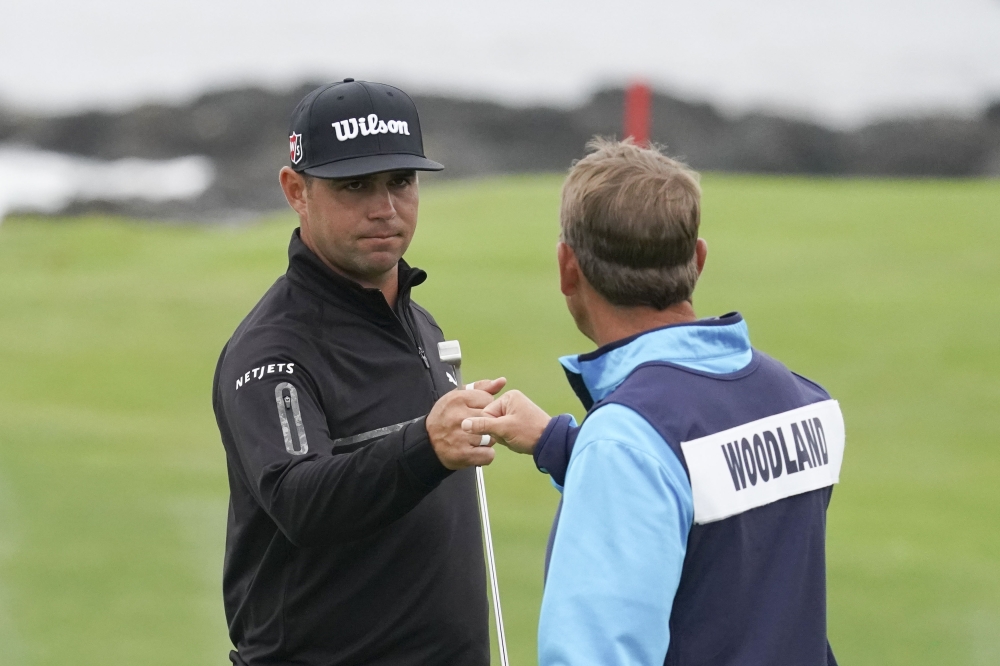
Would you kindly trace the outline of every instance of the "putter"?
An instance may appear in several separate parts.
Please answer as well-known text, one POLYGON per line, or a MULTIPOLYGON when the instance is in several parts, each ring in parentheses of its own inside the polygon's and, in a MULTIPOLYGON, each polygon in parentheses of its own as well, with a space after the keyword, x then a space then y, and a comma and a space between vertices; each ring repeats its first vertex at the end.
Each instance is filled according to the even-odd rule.
MULTIPOLYGON (((509 666, 497 577, 484 477, 482 466, 475 467, 478 499, 491 588, 501 666, 509 666)), ((455 375, 454 379, 459 390, 463 387, 460 369, 462 358, 460 346, 458 340, 453 340, 438 343, 439 358, 442 362, 452 366, 455 375)), ((480 446, 488 445, 490 437, 483 434, 480 446)), ((472 389, 472 383, 464 387, 472 389)))

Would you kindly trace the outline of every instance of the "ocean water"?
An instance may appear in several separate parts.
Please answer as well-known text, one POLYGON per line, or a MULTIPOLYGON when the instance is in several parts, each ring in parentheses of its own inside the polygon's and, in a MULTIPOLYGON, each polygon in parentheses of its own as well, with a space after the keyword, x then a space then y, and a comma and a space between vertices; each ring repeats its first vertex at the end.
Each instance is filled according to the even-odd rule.
POLYGON ((351 77, 389 82, 412 92, 427 91, 521 103, 576 104, 598 86, 639 78, 684 97, 711 102, 732 113, 761 108, 793 113, 839 126, 852 126, 885 116, 937 112, 974 114, 1000 94, 1000 0, 842 0, 838 2, 633 0, 624 4, 597 0, 509 0, 503 3, 474 3, 451 0, 339 2, 307 0, 285 3, 239 0, 100 0, 84 3, 61 0, 3 0, 0 22, 0 105, 42 112, 69 112, 84 108, 124 108, 150 100, 183 101, 211 89, 255 83, 280 88, 311 81, 351 77))
POLYGON ((22 146, 0 145, 0 220, 12 212, 30 212, 55 213, 74 201, 120 201, 137 199, 155 202, 192 199, 202 194, 214 180, 215 170, 211 160, 203 156, 192 155, 168 160, 152 160, 133 158, 105 161, 39 150, 22 146))

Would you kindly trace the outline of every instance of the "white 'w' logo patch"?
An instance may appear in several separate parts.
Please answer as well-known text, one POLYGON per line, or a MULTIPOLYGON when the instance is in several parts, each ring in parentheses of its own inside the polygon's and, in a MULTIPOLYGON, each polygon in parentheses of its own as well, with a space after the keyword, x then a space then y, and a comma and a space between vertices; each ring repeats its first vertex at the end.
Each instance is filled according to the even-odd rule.
POLYGON ((792 496, 832 485, 838 482, 844 453, 845 429, 838 401, 827 400, 752 422, 681 444, 690 475, 696 524, 713 522, 792 496))
POLYGON ((364 136, 375 134, 388 134, 386 133, 409 135, 407 121, 395 120, 384 121, 378 118, 377 114, 372 113, 366 117, 352 118, 331 123, 335 130, 338 141, 345 141, 357 137, 359 132, 364 136))

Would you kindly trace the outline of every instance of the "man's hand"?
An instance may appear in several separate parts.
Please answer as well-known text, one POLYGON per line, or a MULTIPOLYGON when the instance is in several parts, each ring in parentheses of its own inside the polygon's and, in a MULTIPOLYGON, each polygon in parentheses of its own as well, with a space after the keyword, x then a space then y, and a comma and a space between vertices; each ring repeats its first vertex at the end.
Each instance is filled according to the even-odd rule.
POLYGON ((447 469, 456 470, 471 466, 486 466, 494 460, 495 452, 491 446, 480 446, 481 435, 471 436, 461 429, 462 420, 483 415, 482 409, 491 403, 495 394, 501 390, 506 383, 504 377, 499 379, 478 381, 468 390, 454 390, 447 393, 437 401, 426 418, 426 427, 431 443, 438 458, 447 469))
POLYGON ((481 391, 485 391, 494 396, 502 390, 506 384, 507 380, 503 377, 495 379, 487 380, 479 380, 472 384, 465 387, 466 389, 470 388, 481 391))
POLYGON ((485 407, 483 415, 466 418, 460 425, 465 432, 478 436, 486 433, 515 452, 530 454, 550 421, 551 417, 522 393, 516 389, 505 393, 502 397, 485 407))

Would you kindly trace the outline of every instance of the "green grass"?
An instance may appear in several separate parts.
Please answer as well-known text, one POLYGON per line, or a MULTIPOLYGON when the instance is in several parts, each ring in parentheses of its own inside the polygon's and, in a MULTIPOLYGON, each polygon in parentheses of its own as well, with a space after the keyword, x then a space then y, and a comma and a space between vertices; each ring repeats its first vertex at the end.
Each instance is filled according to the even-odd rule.
MULTIPOLYGON (((286 240, 295 222, 287 215, 245 228, 174 226, 103 220, 8 219, 0 232, 0 665, 221 664, 229 649, 219 590, 227 492, 225 463, 210 407, 210 384, 217 354, 237 323, 284 268, 286 240)), ((742 310, 756 346, 824 384, 842 403, 848 427, 848 453, 829 516, 829 610, 831 639, 842 664, 901 665, 1000 664, 1000 297, 1000 184, 993 182, 810 180, 710 176, 706 178, 703 234, 710 243, 709 263, 695 303, 702 316, 742 310)), ((558 293, 554 265, 559 179, 525 178, 434 184, 425 189, 420 227, 408 259, 431 274, 415 296, 464 347, 466 378, 503 374, 550 410, 580 412, 554 360, 559 355, 591 348, 575 330, 558 293)), ((526 458, 503 453, 487 473, 512 663, 533 664, 544 545, 557 495, 526 458)))

